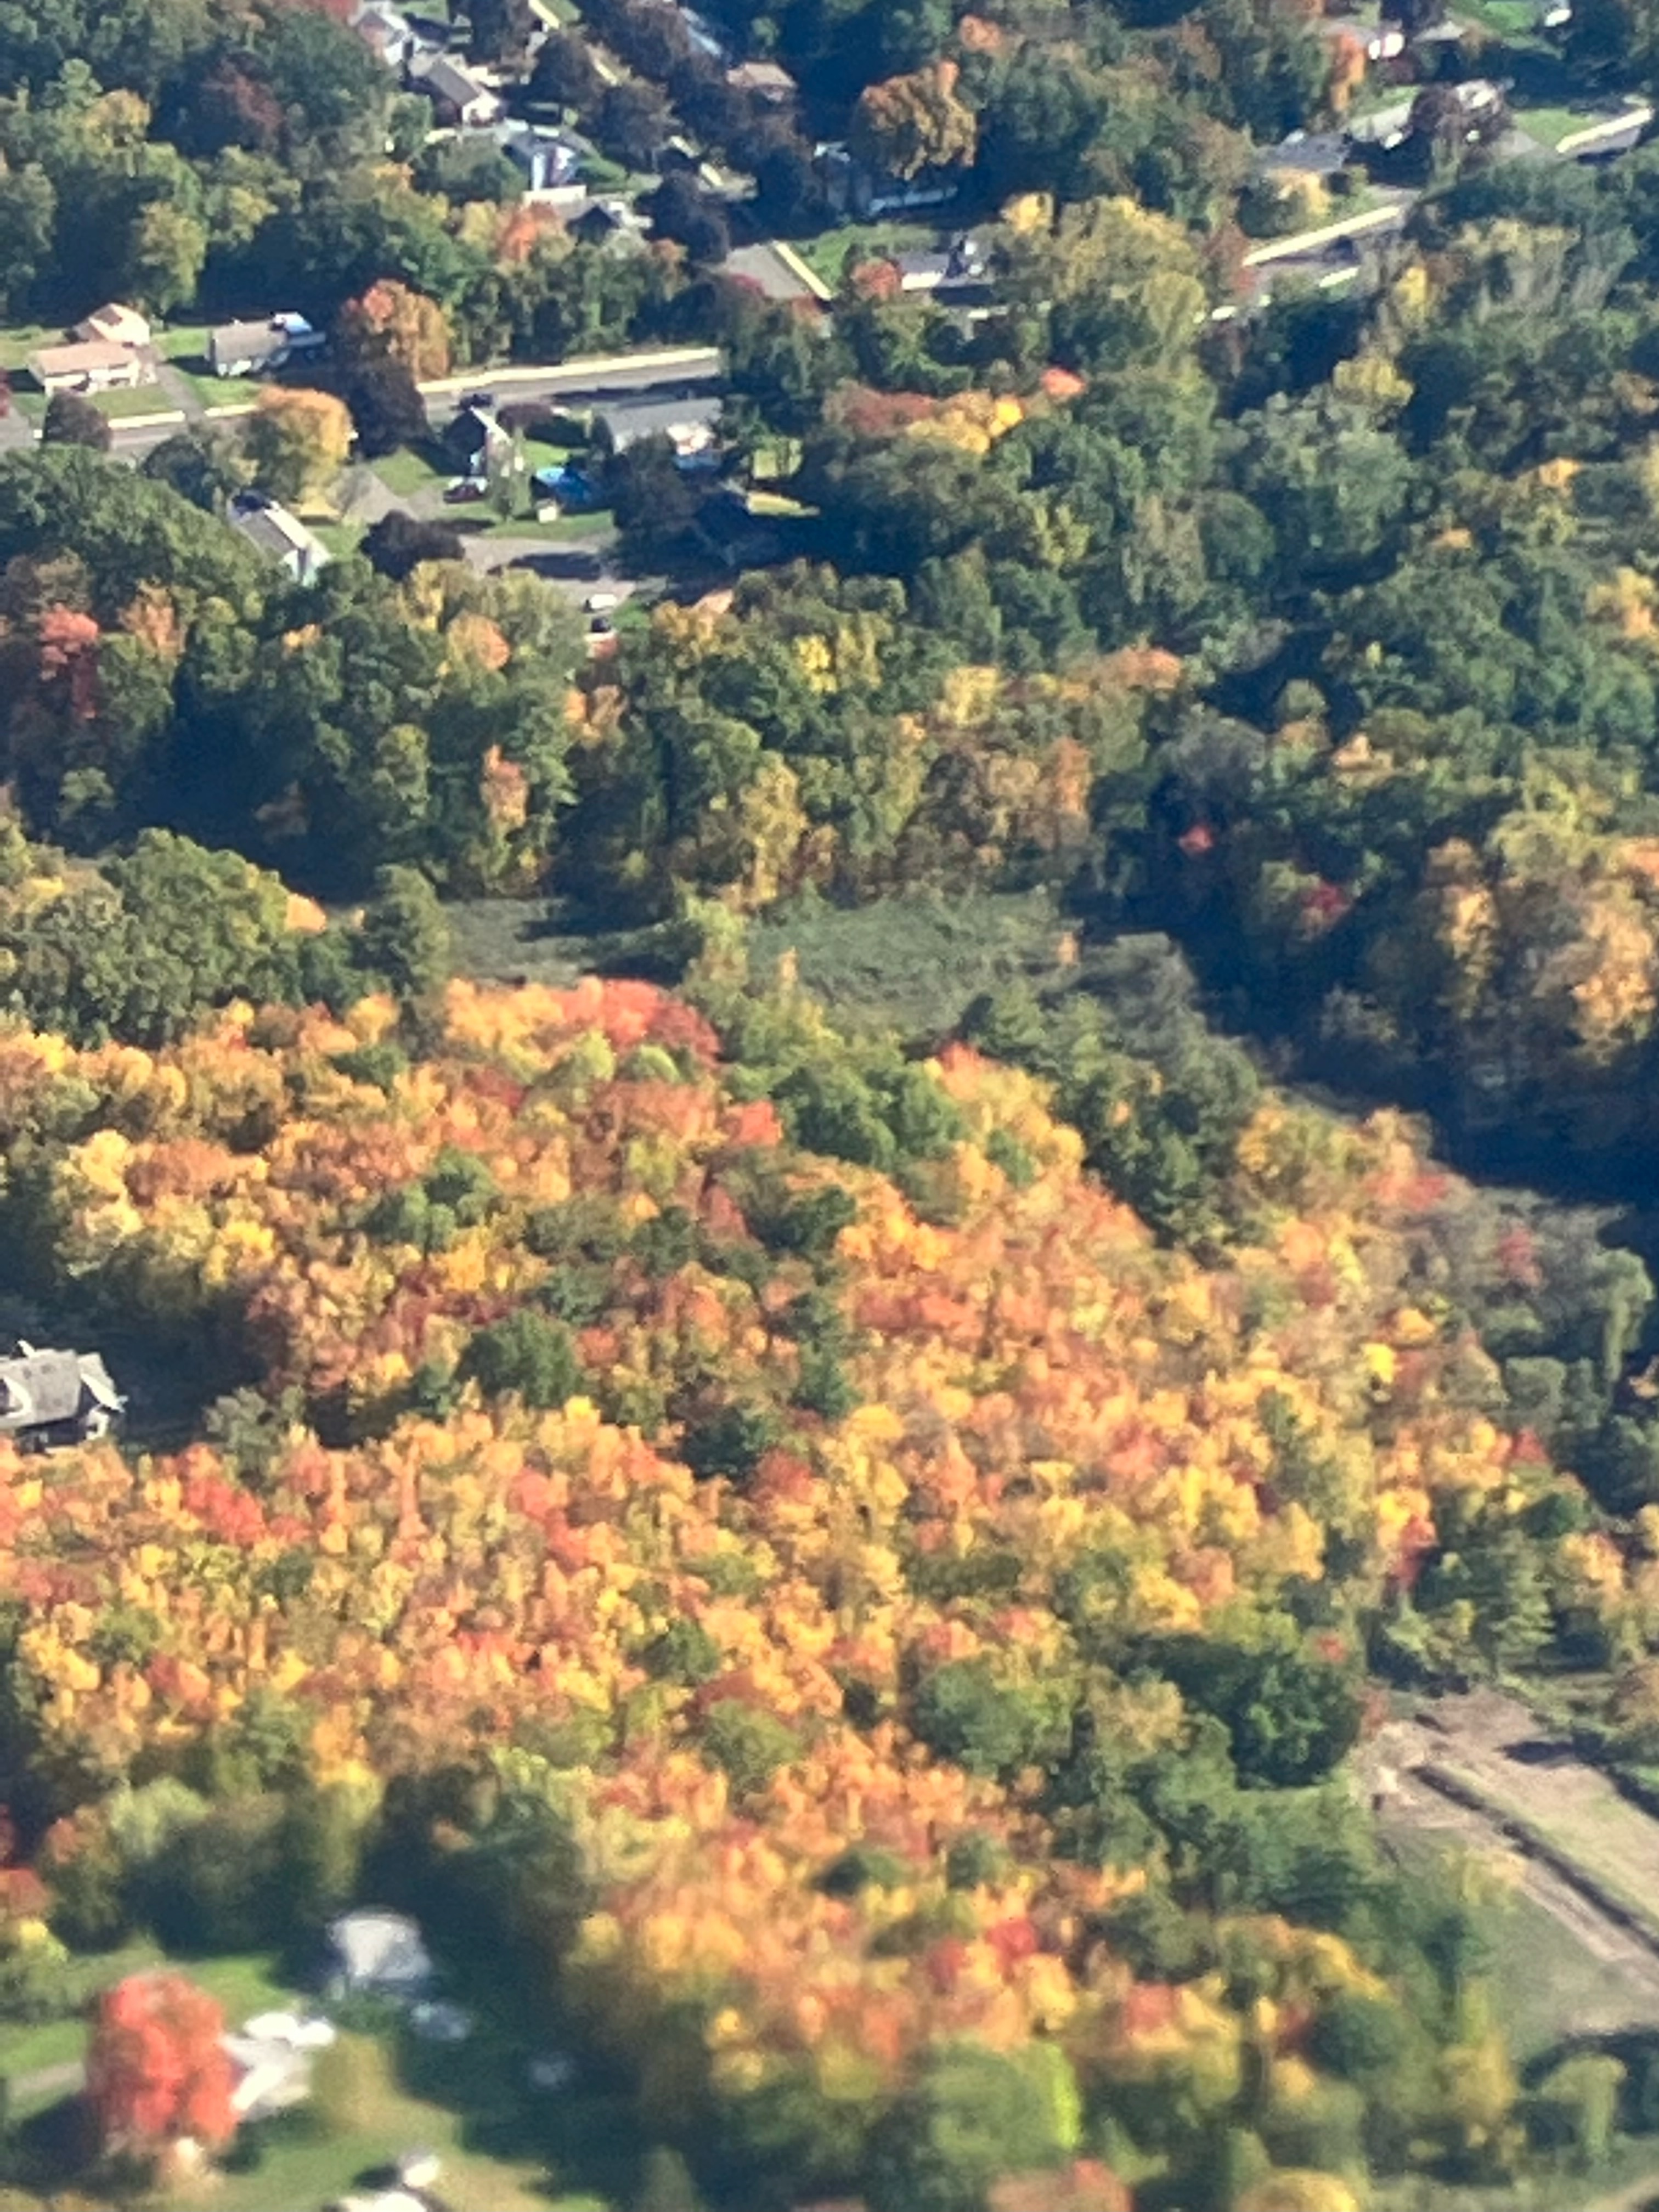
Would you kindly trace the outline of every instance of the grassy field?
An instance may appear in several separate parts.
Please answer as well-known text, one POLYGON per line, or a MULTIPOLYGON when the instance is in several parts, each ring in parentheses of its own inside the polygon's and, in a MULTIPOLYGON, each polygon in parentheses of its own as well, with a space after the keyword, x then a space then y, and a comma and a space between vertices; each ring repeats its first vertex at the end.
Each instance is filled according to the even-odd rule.
POLYGON ((1066 926, 1048 893, 984 894, 951 900, 934 896, 887 900, 866 908, 844 909, 811 900, 755 927, 750 942, 757 974, 787 951, 794 953, 802 985, 825 1003, 836 1021, 855 1030, 892 1028, 925 1038, 952 1027, 975 996, 1023 977, 1036 981, 1057 975, 1056 952, 1066 926))
MULTIPOLYGON (((545 2172, 539 2161, 503 2160, 469 2148, 464 2117, 410 2094, 396 2079, 392 2058, 381 2042, 346 2035, 317 2062, 313 2111, 258 2132, 259 2155, 246 2172, 228 2171, 215 2181, 211 2201, 217 2212, 276 2212, 276 2208, 319 2208, 357 2180, 417 2148, 434 2152, 442 2163, 439 2189, 453 2212, 550 2212, 545 2172)), ((193 2212, 200 2196, 179 2199, 179 2212, 193 2212)), ((155 2212, 173 2212, 163 2199, 155 2212)))
POLYGON ((390 492, 401 500, 409 500, 428 492, 441 494, 446 485, 453 480, 456 471, 447 465, 440 467, 429 452, 404 448, 374 463, 374 471, 390 492))

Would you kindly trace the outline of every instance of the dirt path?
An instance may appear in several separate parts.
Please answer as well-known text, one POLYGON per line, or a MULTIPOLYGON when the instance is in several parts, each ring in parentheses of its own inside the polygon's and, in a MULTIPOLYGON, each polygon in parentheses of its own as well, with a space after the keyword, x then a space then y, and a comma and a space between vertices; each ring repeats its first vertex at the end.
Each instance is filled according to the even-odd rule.
MULTIPOLYGON (((1364 1782, 1373 1792, 1383 1832, 1436 1835, 1477 1851, 1560 1924, 1606 1972, 1606 1990, 1576 2027, 1582 2033, 1659 2024, 1659 1933, 1647 1916, 1659 1912, 1659 1823, 1620 1796, 1605 1775, 1543 1735, 1534 1717, 1516 1700, 1485 1691, 1421 1704, 1411 1717, 1389 1723, 1365 1747, 1364 1782), (1547 1856, 1530 1844, 1547 1844, 1547 1856)), ((1627 2200, 1609 2200, 1608 2212, 1627 2200)))

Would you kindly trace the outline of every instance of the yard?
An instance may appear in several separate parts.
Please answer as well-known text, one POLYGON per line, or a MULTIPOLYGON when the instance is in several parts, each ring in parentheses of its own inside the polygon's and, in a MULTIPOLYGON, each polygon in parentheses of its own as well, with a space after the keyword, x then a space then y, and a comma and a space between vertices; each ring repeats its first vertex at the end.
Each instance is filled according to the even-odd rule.
POLYGON ((899 252, 933 250, 939 243, 939 231, 934 224, 889 222, 848 225, 824 232, 809 240, 797 242, 794 250, 820 279, 832 288, 839 288, 849 252, 857 260, 881 259, 899 252))
MULTIPOLYGON (((516 2108, 523 2060, 485 2029, 471 2045, 458 2050, 415 2045, 400 2053, 395 2027, 379 2034, 346 2033, 316 2061, 312 2099, 301 2111, 246 2130, 212 2184, 212 2203, 222 2212, 310 2212, 415 2148, 434 2151, 442 2163, 441 2193, 454 2212, 550 2212, 545 2158, 521 2147, 527 2130, 516 2108), (435 2103, 401 2079, 406 2066, 444 2099, 435 2103), (514 2138, 512 2151, 480 2148, 480 2132, 514 2138)), ((43 2193, 66 2182, 61 2151, 87 2030, 80 2018, 0 2030, 0 2073, 9 2082, 23 2171, 43 2193)), ((291 2006, 298 1994, 270 1960, 245 1954, 187 1962, 184 1971, 220 2001, 233 2027, 262 2011, 291 2006)), ((79 1993, 88 1999, 112 1981, 162 1961, 154 1944, 137 1942, 78 1963, 79 1993)), ((7 2195, 7 2212, 32 2212, 40 2199, 7 2195)), ((527 2090, 524 2118, 532 2129, 538 2115, 527 2090)), ((168 2212, 174 2199, 147 2199, 151 2212, 168 2212)), ((580 2199, 551 2200, 564 2212, 578 2212, 580 2199)))

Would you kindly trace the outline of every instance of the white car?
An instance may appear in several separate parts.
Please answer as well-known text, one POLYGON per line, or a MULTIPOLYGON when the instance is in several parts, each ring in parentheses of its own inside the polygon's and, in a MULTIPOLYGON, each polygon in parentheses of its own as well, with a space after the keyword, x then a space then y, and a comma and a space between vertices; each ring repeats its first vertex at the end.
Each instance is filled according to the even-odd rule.
POLYGON ((620 594, 602 591, 587 595, 583 603, 584 611, 592 614, 602 614, 615 611, 621 604, 620 594))

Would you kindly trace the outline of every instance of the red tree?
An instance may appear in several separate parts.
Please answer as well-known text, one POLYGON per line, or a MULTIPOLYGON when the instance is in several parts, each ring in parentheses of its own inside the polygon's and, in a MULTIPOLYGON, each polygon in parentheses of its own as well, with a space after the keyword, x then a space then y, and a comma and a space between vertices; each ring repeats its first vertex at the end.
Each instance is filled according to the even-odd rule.
POLYGON ((225 2020, 218 2002, 180 1974, 158 1972, 131 1976, 102 1993, 92 2027, 87 2057, 87 2092, 106 2150, 149 2160, 189 2140, 210 2149, 229 2141, 237 2125, 231 2104, 234 2068, 221 2045, 225 2020))

